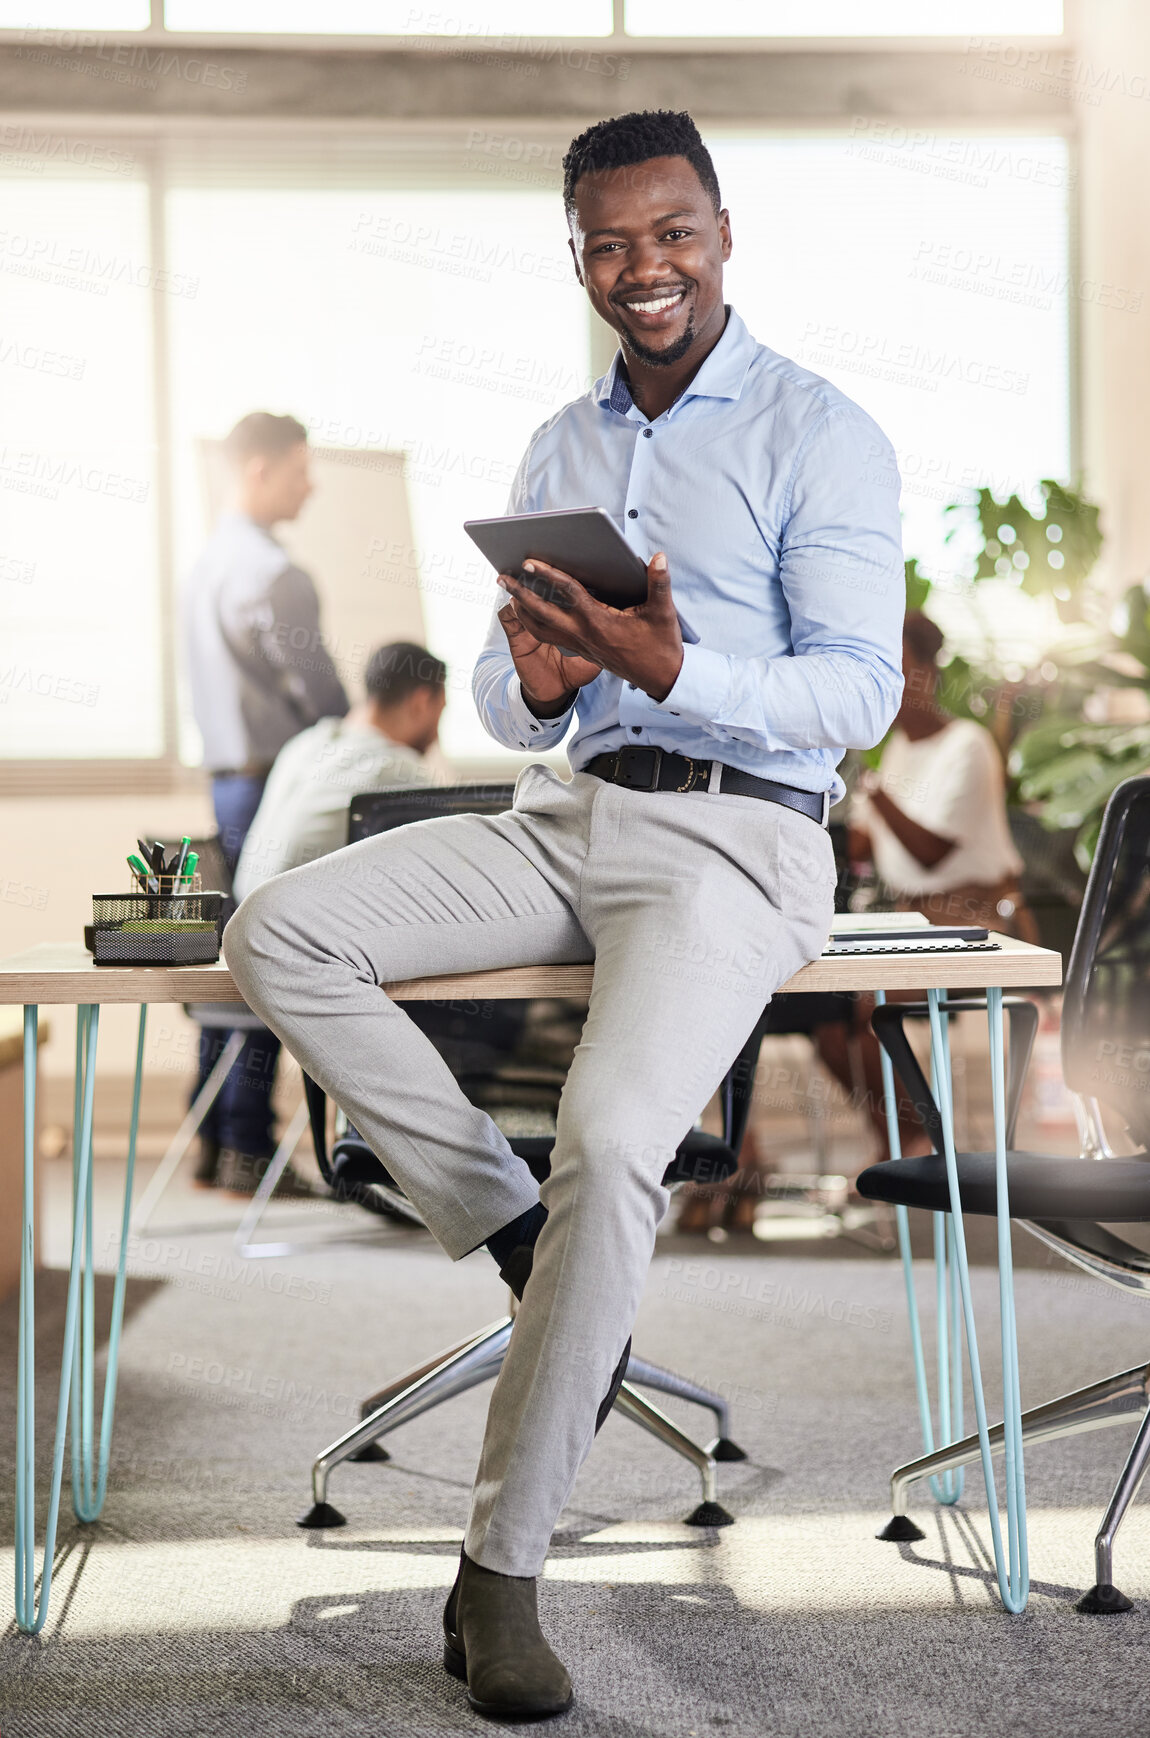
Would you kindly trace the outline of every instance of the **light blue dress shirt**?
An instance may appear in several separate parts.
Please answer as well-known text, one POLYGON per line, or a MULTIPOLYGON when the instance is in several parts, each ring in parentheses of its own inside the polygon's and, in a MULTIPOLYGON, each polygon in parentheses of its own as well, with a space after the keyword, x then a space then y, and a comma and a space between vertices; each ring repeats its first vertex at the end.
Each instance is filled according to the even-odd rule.
POLYGON ((486 730, 507 748, 550 751, 577 718, 568 756, 575 771, 599 754, 625 746, 652 746, 729 765, 838 800, 845 789, 835 769, 847 748, 870 748, 885 735, 899 704, 905 583, 898 508, 899 478, 892 446, 874 422, 831 384, 757 342, 731 308, 724 333, 682 396, 650 422, 631 399, 620 353, 605 378, 535 432, 513 485, 508 512, 517 513, 595 505, 605 507, 645 562, 660 549, 667 553, 673 597, 689 640, 676 684, 661 703, 606 671, 580 691, 572 708, 556 720, 539 720, 527 707, 497 615, 475 669, 472 691, 486 730))

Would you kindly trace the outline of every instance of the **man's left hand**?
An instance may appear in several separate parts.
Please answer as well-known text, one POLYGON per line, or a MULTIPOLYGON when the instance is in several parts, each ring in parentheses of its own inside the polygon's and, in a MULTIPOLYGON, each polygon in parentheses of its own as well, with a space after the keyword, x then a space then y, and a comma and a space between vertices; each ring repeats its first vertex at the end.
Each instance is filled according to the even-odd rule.
POLYGON ((516 614, 537 640, 563 648, 597 664, 648 694, 654 701, 664 701, 676 682, 683 660, 683 641, 672 597, 666 554, 657 553, 648 564, 648 595, 644 602, 621 611, 598 601, 574 578, 540 561, 524 562, 524 572, 530 574, 535 585, 545 584, 548 596, 540 596, 529 582, 503 573, 498 582, 512 597, 516 614))

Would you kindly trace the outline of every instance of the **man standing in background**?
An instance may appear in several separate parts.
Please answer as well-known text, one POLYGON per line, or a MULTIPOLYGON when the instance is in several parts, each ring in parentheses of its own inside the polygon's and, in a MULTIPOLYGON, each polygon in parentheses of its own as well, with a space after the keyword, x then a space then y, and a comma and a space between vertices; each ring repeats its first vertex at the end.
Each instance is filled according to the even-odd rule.
MULTIPOLYGON (((321 636, 319 602, 311 576, 294 564, 272 534, 274 525, 296 519, 311 492, 306 428, 292 416, 255 411, 240 419, 224 444, 233 479, 232 508, 223 514, 185 585, 184 620, 193 709, 203 740, 220 843, 233 875, 273 763, 286 742, 324 717, 344 717, 349 701, 321 636)), ((253 1190, 275 1148, 271 1100, 279 1041, 268 1030, 251 1031, 201 1129, 200 1183, 253 1190)), ((226 1028, 202 1027, 197 1094, 230 1035, 226 1028)))

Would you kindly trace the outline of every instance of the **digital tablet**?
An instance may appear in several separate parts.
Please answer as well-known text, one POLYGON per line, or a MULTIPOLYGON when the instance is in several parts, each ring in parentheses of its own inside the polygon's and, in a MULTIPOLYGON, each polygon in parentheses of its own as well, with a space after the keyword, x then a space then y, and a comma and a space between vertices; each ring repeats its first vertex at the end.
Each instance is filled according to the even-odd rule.
POLYGON ((522 578, 522 564, 534 557, 575 578, 600 601, 621 609, 643 602, 647 594, 646 564, 628 543, 607 511, 597 506, 584 508, 465 521, 464 528, 498 572, 522 578))

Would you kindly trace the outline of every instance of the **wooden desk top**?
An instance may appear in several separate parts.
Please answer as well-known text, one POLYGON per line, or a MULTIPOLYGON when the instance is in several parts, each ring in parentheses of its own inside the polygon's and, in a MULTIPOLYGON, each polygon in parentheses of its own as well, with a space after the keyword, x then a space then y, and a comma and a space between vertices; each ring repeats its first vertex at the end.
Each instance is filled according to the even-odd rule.
MULTIPOLYGON (((123 1004, 222 1003, 243 1001, 224 962, 203 966, 121 968, 96 965, 81 943, 45 943, 0 960, 0 1004, 123 1004)), ((778 993, 896 990, 1018 988, 1059 985, 1062 975, 1061 956, 1055 952, 1002 936, 1000 951, 960 953, 823 957, 802 968, 778 993)), ((395 1000, 470 1000, 563 997, 585 998, 590 991, 593 968, 589 965, 533 966, 421 979, 386 987, 395 1000)), ((696 968, 686 959, 682 962, 684 977, 696 968)))

